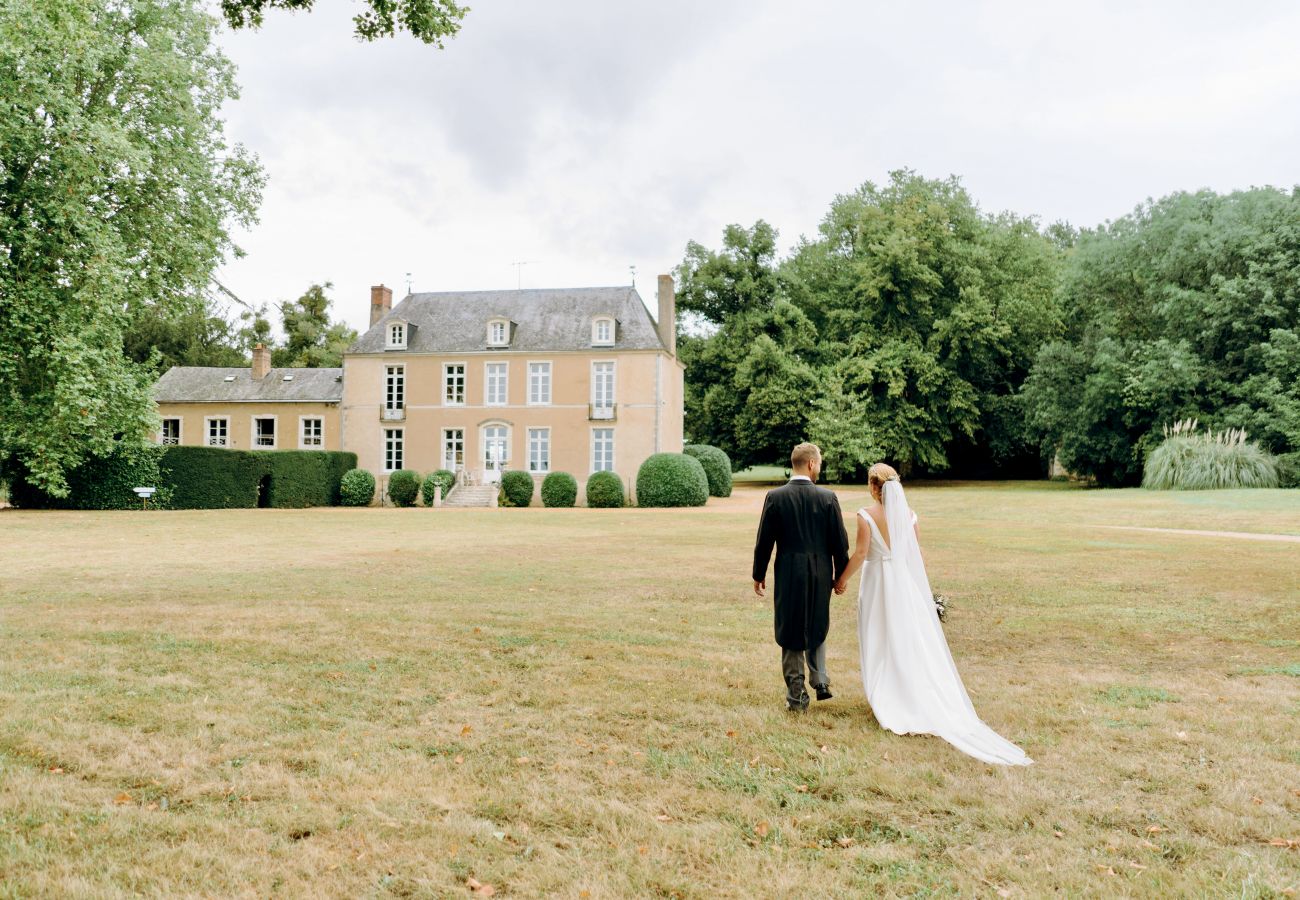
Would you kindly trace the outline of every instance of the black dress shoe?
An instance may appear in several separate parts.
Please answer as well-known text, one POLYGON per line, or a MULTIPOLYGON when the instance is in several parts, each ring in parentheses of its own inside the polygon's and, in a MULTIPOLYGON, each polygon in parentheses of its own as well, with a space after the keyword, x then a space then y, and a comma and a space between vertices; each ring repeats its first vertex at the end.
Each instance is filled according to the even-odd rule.
POLYGON ((824 685, 818 686, 814 685, 817 701, 824 701, 834 698, 828 686, 824 685))

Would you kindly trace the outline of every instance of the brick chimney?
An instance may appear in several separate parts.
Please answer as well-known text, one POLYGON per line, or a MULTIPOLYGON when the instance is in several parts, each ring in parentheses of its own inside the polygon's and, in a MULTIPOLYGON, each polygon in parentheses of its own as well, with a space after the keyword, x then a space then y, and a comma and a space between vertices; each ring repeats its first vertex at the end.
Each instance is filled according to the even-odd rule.
POLYGON ((671 354, 675 355, 676 349, 676 332, 675 289, 672 277, 667 274, 660 274, 658 278, 658 309, 657 328, 661 340, 671 354))
POLYGON ((261 381, 269 374, 271 367, 271 352, 263 344, 259 343, 254 347, 252 354, 252 367, 251 376, 254 381, 261 381))
POLYGON ((392 304, 392 289, 381 284, 371 287, 370 326, 374 326, 379 320, 391 310, 392 304))

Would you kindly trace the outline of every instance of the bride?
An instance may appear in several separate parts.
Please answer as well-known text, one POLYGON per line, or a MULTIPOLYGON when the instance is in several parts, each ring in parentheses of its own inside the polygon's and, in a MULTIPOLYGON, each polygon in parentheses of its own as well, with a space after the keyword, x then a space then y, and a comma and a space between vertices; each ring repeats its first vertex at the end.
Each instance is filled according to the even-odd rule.
POLYGON ((866 562, 859 593, 858 622, 862 675, 866 696, 879 725, 899 734, 929 734, 939 736, 964 753, 986 762, 1007 765, 1029 765, 1032 761, 1022 750, 993 731, 979 719, 957 671, 936 612, 920 548, 916 514, 910 509, 896 470, 880 462, 869 469, 869 488, 878 505, 858 512, 856 551, 835 585, 836 593, 843 593, 849 579, 866 562))

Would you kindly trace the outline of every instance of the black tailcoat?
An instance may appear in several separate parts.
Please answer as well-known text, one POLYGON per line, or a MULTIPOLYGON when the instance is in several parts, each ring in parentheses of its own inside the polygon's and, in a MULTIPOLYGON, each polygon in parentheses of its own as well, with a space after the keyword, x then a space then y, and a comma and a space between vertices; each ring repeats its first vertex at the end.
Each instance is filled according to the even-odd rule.
POLYGON ((833 492, 804 480, 794 480, 768 493, 765 500, 754 552, 753 581, 764 581, 774 543, 776 547, 775 577, 773 587, 776 642, 788 650, 814 650, 824 642, 828 632, 830 596, 835 579, 848 565, 848 540, 838 499, 833 492))

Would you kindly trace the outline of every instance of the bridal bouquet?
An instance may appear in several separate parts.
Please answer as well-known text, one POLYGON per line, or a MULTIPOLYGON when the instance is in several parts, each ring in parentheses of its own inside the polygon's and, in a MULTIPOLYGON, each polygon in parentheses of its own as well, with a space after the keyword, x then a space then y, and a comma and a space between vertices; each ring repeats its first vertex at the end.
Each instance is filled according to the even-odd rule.
POLYGON ((948 609, 950 603, 949 599, 946 595, 938 593, 934 593, 933 598, 938 617, 941 623, 945 621, 948 609))

